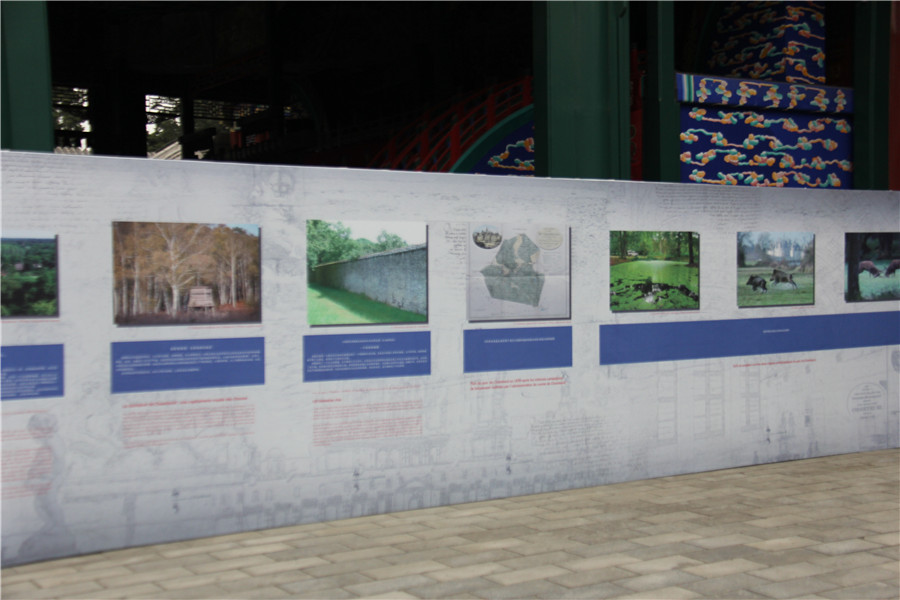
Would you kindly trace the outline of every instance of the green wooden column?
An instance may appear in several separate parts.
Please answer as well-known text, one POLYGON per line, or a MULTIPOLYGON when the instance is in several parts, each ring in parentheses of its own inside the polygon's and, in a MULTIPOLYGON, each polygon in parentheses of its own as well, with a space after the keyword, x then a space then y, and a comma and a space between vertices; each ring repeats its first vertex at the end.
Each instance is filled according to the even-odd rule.
POLYGON ((629 19, 628 2, 617 0, 608 2, 539 2, 534 5, 535 54, 534 61, 535 83, 535 152, 536 174, 540 176, 584 178, 630 179, 629 127, 629 19))
POLYGON ((855 7, 854 55, 854 75, 853 188, 858 189, 888 189, 889 179, 888 134, 890 47, 890 24, 891 2, 856 2, 855 7))
POLYGON ((645 80, 643 157, 644 179, 650 181, 679 182, 680 178, 679 105, 676 99, 674 36, 674 6, 672 1, 647 2, 648 73, 645 80))
POLYGON ((0 147, 7 149, 52 152, 54 144, 54 128, 52 112, 51 74, 46 2, 42 1, 26 2, 11 2, 5 1, 0 4, 0 21, 2 25, 2 93, 2 115, 0 119, 0 147))

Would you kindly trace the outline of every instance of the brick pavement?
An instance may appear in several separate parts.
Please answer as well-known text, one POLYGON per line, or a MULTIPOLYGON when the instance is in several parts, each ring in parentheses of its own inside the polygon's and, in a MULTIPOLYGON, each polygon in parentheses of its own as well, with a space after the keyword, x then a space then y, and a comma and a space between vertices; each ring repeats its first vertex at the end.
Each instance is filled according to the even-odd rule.
POLYGON ((763 598, 900 599, 900 450, 894 449, 678 476, 237 534, 88 555, 2 569, 2 597, 6 599, 371 598, 590 598, 763 598))

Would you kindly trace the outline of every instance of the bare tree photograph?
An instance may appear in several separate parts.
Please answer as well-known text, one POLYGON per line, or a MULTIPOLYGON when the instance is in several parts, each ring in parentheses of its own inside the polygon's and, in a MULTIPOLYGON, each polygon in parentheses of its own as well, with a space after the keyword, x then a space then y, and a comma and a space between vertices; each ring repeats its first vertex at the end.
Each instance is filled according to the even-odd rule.
POLYGON ((211 323, 261 322, 261 306, 260 230, 256 225, 140 222, 113 222, 113 266, 114 280, 113 299, 115 324, 130 326, 211 323))

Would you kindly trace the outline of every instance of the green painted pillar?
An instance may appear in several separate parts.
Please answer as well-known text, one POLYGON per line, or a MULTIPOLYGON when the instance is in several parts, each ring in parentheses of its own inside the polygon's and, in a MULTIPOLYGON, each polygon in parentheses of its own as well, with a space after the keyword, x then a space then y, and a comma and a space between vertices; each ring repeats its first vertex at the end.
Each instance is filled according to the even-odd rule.
POLYGON ((627 1, 616 0, 608 2, 540 2, 534 4, 535 54, 535 152, 536 174, 540 176, 583 178, 630 179, 629 128, 630 115, 629 92, 629 9, 627 1))
POLYGON ((888 129, 889 110, 890 28, 891 2, 856 2, 855 7, 854 55, 854 75, 853 188, 858 189, 869 189, 886 190, 889 184, 888 129))
POLYGON ((650 181, 679 182, 680 178, 679 105, 676 99, 674 21, 674 6, 672 1, 647 2, 648 72, 645 81, 643 159, 644 180, 650 181))
POLYGON ((54 128, 52 112, 51 72, 46 2, 42 1, 5 1, 0 4, 0 24, 2 28, 2 85, 2 121, 0 125, 0 147, 5 149, 52 152, 54 144, 54 128))

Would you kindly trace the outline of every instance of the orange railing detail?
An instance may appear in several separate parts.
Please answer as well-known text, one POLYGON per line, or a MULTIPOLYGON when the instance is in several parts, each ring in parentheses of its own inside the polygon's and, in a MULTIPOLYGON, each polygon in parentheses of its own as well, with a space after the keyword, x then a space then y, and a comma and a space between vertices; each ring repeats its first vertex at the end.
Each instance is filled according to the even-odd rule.
POLYGON ((420 120, 397 133, 371 163, 372 167, 396 170, 447 172, 453 167, 469 147, 504 119, 519 110, 533 103, 532 76, 503 84, 472 94, 453 104, 433 118, 429 118, 427 114, 420 120))

